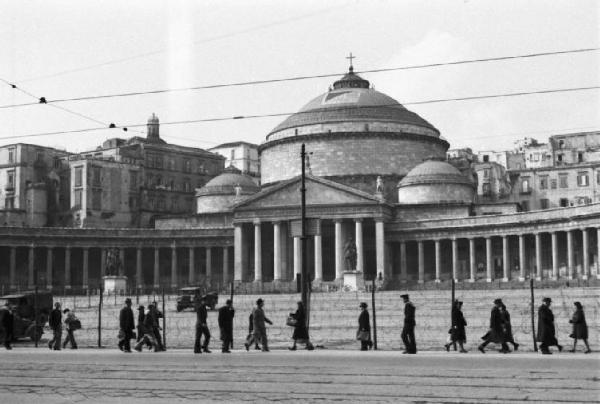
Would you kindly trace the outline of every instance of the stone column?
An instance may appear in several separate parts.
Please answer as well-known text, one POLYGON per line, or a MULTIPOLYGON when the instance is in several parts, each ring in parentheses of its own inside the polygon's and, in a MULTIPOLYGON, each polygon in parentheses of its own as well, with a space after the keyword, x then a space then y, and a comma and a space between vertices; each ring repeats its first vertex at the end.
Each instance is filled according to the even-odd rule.
POLYGON ((243 246, 242 248, 243 239, 242 224, 234 224, 234 281, 242 281, 243 271, 243 246))
POLYGON ((101 278, 105 276, 106 276, 106 250, 105 248, 101 248, 100 251, 100 274, 101 278))
POLYGON ((441 241, 437 239, 435 241, 434 239, 435 249, 435 282, 440 282, 441 280, 441 249, 440 247, 441 241))
POLYGON ((355 235, 356 245, 357 257, 356 270, 359 272, 364 272, 364 253, 363 236, 362 223, 362 219, 358 218, 359 219, 355 219, 355 235))
POLYGON ((486 246, 486 282, 492 282, 493 278, 493 274, 492 269, 493 271, 492 249, 492 241, 491 237, 487 237, 485 238, 486 246))
POLYGON ((254 224, 254 271, 255 269, 254 280, 256 282, 262 282, 262 251, 261 228, 261 223, 257 221, 254 224))
POLYGON ((519 268, 520 272, 519 279, 521 282, 525 281, 525 268, 526 264, 525 255, 525 241, 524 236, 523 234, 519 234, 519 268))
POLYGON ((376 275, 382 274, 383 279, 392 278, 385 272, 385 242, 384 223, 382 219, 376 219, 375 223, 376 243, 376 275))
POLYGON ((335 230, 335 265, 336 281, 340 281, 343 280, 344 263, 343 256, 343 251, 342 228, 342 221, 339 219, 334 220, 335 230))
POLYGON ((212 278, 212 248, 210 247, 206 247, 206 258, 205 256, 206 262, 206 271, 205 275, 206 283, 211 286, 212 278))
POLYGON ((67 290, 71 288, 71 249, 68 245, 66 248, 65 246, 65 271, 64 280, 65 278, 64 286, 67 290))
POLYGON ((503 237, 502 235, 503 247, 503 275, 502 282, 508 282, 509 278, 510 264, 508 236, 504 235, 503 237))
POLYGON ((141 289, 144 283, 143 281, 142 266, 142 247, 137 245, 136 250, 136 283, 137 289, 141 289))
POLYGON ((569 230, 566 232, 567 236, 567 279, 571 280, 572 278, 573 280, 574 265, 573 254, 573 236, 572 231, 569 230))
POLYGON ((195 249, 192 245, 192 247, 189 247, 188 254, 188 283, 190 286, 195 284, 195 249))
POLYGON ((171 285, 170 283, 171 288, 175 289, 177 286, 177 251, 176 246, 174 243, 171 247, 171 285))
POLYGON ((458 252, 457 239, 453 238, 452 241, 452 277, 455 281, 456 283, 458 280, 458 252))
POLYGON ((278 220, 277 222, 273 222, 273 258, 273 281, 279 281, 282 279, 281 262, 282 264, 281 251, 281 224, 278 220))
POLYGON ((473 238, 469 238, 469 257, 470 275, 469 282, 475 282, 476 278, 476 270, 475 245, 475 241, 473 238))
POLYGON ((400 244, 400 261, 401 281, 403 282, 407 282, 408 280, 408 271, 406 257, 406 243, 407 242, 403 241, 400 244))
POLYGON ((160 286, 160 274, 159 270, 160 258, 159 254, 160 250, 159 247, 155 247, 154 250, 154 261, 153 274, 153 278, 154 288, 159 288, 160 286))
POLYGON ((582 231, 582 238, 583 266, 582 271, 583 269, 582 279, 587 280, 589 276, 590 271, 589 264, 589 237, 588 230, 584 228, 580 231, 582 231))
POLYGON ((230 247, 227 246, 223 247, 223 266, 222 270, 223 272, 222 277, 224 286, 230 282, 229 271, 229 263, 228 265, 229 259, 229 248, 230 247))
POLYGON ((82 250, 83 254, 83 268, 82 285, 84 289, 88 289, 89 287, 89 248, 85 246, 82 250))
POLYGON ((323 275, 322 252, 322 235, 317 233, 314 237, 314 255, 315 263, 314 261, 315 267, 315 281, 319 282, 323 280, 323 275))
POLYGON ((419 240, 417 243, 418 247, 418 283, 424 283, 425 274, 424 267, 424 250, 423 241, 419 240))
POLYGON ((16 289, 17 287, 16 272, 16 247, 12 246, 10 248, 10 268, 9 281, 11 289, 16 289))
POLYGON ((541 234, 536 232, 535 236, 535 240, 536 262, 536 280, 541 281, 542 277, 542 263, 541 238, 541 234))
POLYGON ((34 245, 30 245, 28 251, 28 280, 27 284, 30 289, 34 288, 35 284, 35 280, 34 259, 34 255, 35 249, 34 245))
POLYGON ((552 280, 557 280, 558 278, 558 249, 557 236, 557 232, 552 232, 551 234, 552 256, 552 280))
POLYGON ((53 284, 53 247, 49 246, 47 248, 46 270, 46 288, 51 291, 53 284))
POLYGON ((302 258, 301 249, 301 238, 299 237, 294 237, 293 240, 293 268, 294 272, 293 277, 295 280, 300 273, 301 273, 302 264, 301 262, 302 258))
POLYGON ((123 247, 124 248, 119 248, 119 256, 120 264, 118 274, 120 276, 124 276, 125 274, 125 248, 123 247))

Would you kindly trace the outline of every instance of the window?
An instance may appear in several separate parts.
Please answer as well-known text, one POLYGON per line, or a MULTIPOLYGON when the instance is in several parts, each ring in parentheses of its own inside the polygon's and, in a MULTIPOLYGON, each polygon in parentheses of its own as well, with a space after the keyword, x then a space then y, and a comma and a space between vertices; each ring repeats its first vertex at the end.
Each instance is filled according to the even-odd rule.
POLYGON ((483 155, 483 162, 489 162, 489 155, 483 155))
POLYGON ((102 196, 102 191, 98 189, 94 189, 92 192, 92 210, 101 210, 102 208, 102 202, 101 204, 102 196))
POLYGON ((483 172, 483 177, 484 179, 488 179, 489 178, 490 170, 488 169, 484 169, 483 172))
POLYGON ((183 160, 184 172, 190 173, 191 171, 191 161, 188 159, 183 160))
POLYGON ((15 161, 15 148, 9 148, 8 151, 8 163, 14 163, 15 161))
POLYGON ((60 169, 61 167, 61 160, 58 158, 54 158, 54 160, 53 165, 55 169, 60 169))
POLYGON ((566 174, 559 174, 559 184, 560 188, 568 188, 568 175, 566 174))
POLYGON ((171 201, 171 207, 172 211, 176 212, 178 209, 178 199, 177 197, 173 197, 171 201))
POLYGON ((75 187, 81 187, 82 185, 82 177, 83 167, 75 167, 75 187))
POLYGON ((589 180, 588 173, 586 172, 579 172, 577 176, 577 182, 578 186, 582 187, 590 185, 589 184, 589 180))
POLYGON ((36 161, 43 161, 44 157, 44 153, 42 151, 38 151, 36 154, 36 161))
POLYGON ((183 191, 186 192, 191 192, 191 185, 190 180, 186 178, 183 183, 183 191))
POLYGON ((137 200, 136 196, 130 196, 129 199, 129 205, 131 209, 133 209, 137 208, 137 200))
POLYGON ((14 196, 7 196, 5 200, 5 209, 14 209, 14 196))
POLYGON ((540 205, 541 209, 548 209, 549 207, 549 200, 547 199, 540 199, 540 205))
POLYGON ((539 155, 539 153, 533 153, 533 158, 532 160, 537 162, 538 161, 540 160, 539 155))
POLYGON ((561 207, 567 207, 569 206, 569 202, 567 198, 561 198, 559 201, 560 208, 561 207))
POLYGON ((81 208, 82 202, 82 190, 80 189, 74 191, 74 207, 76 207, 81 208))
POLYGON ((93 167, 92 172, 92 185, 98 187, 102 186, 101 185, 101 167, 93 167))
POLYGON ((529 180, 529 177, 523 177, 521 184, 521 193, 527 193, 531 192, 529 180))
POLYGON ((547 189, 548 187, 548 178, 547 176, 543 176, 541 177, 540 178, 540 189, 547 189))
POLYGON ((529 201, 525 200, 523 201, 521 201, 521 206, 523 211, 529 211, 529 201))
POLYGON ((582 152, 578 152, 578 163, 582 163, 584 161, 584 157, 582 152))
POLYGON ((559 149, 563 149, 564 147, 564 140, 560 140, 559 143, 559 149))
POLYGON ((158 155, 155 155, 155 159, 154 166, 157 168, 163 168, 163 160, 162 156, 158 155))
POLYGON ((232 161, 235 160, 235 149, 231 149, 231 153, 230 156, 231 156, 230 158, 232 161))
POLYGON ((491 190, 490 185, 489 183, 486 183, 482 184, 482 192, 484 196, 491 195, 491 190))
POLYGON ((137 172, 135 171, 129 171, 130 187, 131 190, 136 190, 137 188, 137 172))
POLYGON ((562 164, 563 160, 563 154, 558 154, 557 157, 557 162, 558 164, 562 164))
POLYGON ((163 197, 159 197, 158 200, 158 207, 157 205, 158 210, 165 210, 166 205, 165 202, 165 198, 163 197))
POLYGON ((600 185, 600 169, 596 174, 597 184, 600 185))
POLYGON ((7 174, 7 183, 6 188, 9 189, 14 189, 15 185, 15 171, 8 171, 7 174))
POLYGON ((557 187, 557 179, 551 179, 550 183, 551 189, 556 189, 557 187))
POLYGON ((157 175, 155 180, 155 184, 158 188, 159 187, 162 185, 162 177, 159 175, 157 175))

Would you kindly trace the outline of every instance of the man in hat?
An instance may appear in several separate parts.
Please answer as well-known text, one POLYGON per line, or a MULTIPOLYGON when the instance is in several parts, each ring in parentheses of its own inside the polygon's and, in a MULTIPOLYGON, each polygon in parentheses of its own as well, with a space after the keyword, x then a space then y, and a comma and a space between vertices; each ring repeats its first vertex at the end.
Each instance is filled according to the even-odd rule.
POLYGON ((4 339, 4 345, 7 350, 12 350, 11 343, 13 336, 13 326, 14 318, 12 306, 7 302, 0 310, 0 335, 2 335, 4 339))
POLYGON ((490 318, 490 327, 487 333, 481 338, 485 341, 477 348, 483 353, 485 353, 484 348, 490 343, 494 343, 501 344, 501 348, 500 352, 505 353, 510 352, 506 341, 500 308, 504 304, 500 298, 494 300, 494 306, 491 311, 490 318))
POLYGON ((196 308, 197 318, 196 327, 196 331, 194 349, 194 353, 199 354, 203 351, 206 353, 211 353, 208 347, 210 340, 211 335, 207 325, 207 315, 206 302, 204 297, 202 297, 197 301, 196 308), (204 342, 205 343, 201 344, 201 338, 204 334, 204 342))
POLYGON ((118 344, 119 349, 124 352, 129 353, 131 352, 130 341, 133 337, 133 331, 135 328, 134 320, 134 316, 133 312, 131 308, 132 302, 130 298, 125 298, 125 306, 121 309, 119 317, 120 331, 120 337, 118 344))
POLYGON ((235 312, 234 308, 232 306, 232 300, 227 298, 226 305, 220 308, 218 314, 218 324, 220 329, 222 344, 222 353, 231 353, 230 349, 231 343, 233 339, 233 320, 235 312))
POLYGON ((55 302, 55 308, 51 312, 49 316, 49 325, 53 332, 53 337, 48 343, 49 349, 54 350, 61 350, 62 328, 62 318, 61 305, 59 302, 55 302))
POLYGON ((555 335, 555 329, 553 312, 550 308, 551 304, 551 298, 547 297, 542 299, 542 304, 538 310, 538 324, 537 341, 541 343, 540 348, 542 354, 551 354, 549 347, 553 345, 557 346, 560 352, 562 350, 562 346, 558 342, 555 335))
POLYGON ((361 343, 361 351, 367 351, 372 345, 370 331, 370 320, 369 313, 367 309, 367 303, 361 302, 358 306, 362 309, 358 319, 358 324, 357 339, 359 339, 361 343))
POLYGON ((263 310, 264 303, 263 299, 259 298, 256 302, 256 307, 253 312, 254 334, 255 340, 260 342, 263 352, 269 352, 268 344, 268 340, 266 331, 266 327, 265 323, 272 324, 271 320, 266 317, 263 310))
POLYGON ((405 354, 416 354, 417 352, 414 330, 416 324, 415 317, 415 306, 410 302, 408 293, 401 296, 405 304, 404 311, 404 324, 401 335, 402 340, 405 346, 405 351, 402 352, 405 354))

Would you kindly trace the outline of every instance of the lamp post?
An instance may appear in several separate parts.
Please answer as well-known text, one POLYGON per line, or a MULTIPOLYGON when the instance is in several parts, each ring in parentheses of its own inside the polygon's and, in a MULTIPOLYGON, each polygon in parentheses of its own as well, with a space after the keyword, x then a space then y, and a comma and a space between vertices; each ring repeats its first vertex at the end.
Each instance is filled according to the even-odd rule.
MULTIPOLYGON (((301 300, 305 308, 307 308, 308 300, 308 287, 307 264, 307 246, 306 223, 306 197, 305 174, 306 157, 305 144, 303 143, 301 147, 301 252, 302 256, 301 263, 301 300)), ((308 322, 307 320, 307 331, 308 329, 308 322)))

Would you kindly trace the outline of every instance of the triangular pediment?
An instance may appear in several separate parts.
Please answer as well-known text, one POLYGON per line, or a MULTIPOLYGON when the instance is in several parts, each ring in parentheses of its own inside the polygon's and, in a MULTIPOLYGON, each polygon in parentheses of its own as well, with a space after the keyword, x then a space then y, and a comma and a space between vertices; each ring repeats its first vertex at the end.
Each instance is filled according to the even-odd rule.
MULTIPOLYGON (((306 191, 306 203, 308 206, 313 205, 334 205, 357 204, 376 204, 381 203, 379 199, 362 191, 331 181, 316 177, 307 176, 305 181, 306 191)), ((235 208, 252 209, 252 208, 263 209, 267 207, 278 207, 299 205, 301 196, 300 192, 301 184, 301 178, 297 177, 274 186, 255 195, 235 206, 235 208)))

